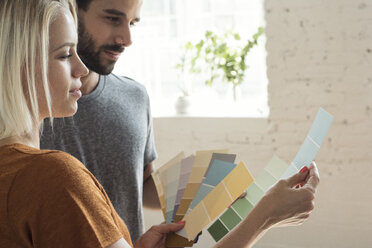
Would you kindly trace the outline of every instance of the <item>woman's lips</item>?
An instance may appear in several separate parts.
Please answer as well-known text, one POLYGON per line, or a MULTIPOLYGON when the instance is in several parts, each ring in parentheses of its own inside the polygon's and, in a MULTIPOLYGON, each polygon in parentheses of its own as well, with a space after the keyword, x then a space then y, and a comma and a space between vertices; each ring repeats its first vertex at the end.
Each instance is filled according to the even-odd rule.
POLYGON ((75 89, 68 92, 75 97, 80 98, 82 95, 82 91, 81 93, 80 89, 75 89))

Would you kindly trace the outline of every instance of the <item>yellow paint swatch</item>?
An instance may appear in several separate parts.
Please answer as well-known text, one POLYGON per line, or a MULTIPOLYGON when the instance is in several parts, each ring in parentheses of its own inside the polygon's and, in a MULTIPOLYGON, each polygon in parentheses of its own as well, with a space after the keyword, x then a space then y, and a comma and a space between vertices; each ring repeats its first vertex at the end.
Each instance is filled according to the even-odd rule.
POLYGON ((197 192, 204 177, 205 173, 210 165, 211 160, 213 153, 228 153, 227 149, 223 150, 217 150, 197 151, 196 154, 192 170, 187 184, 178 209, 174 221, 176 222, 184 217, 190 205, 192 200, 197 192))
MULTIPOLYGON (((205 206, 205 207, 210 218, 212 220, 217 217, 220 213, 224 211, 231 201, 232 202, 234 201, 233 200, 230 196, 230 194, 226 189, 222 183, 221 183, 215 187, 202 201, 205 206)), ((189 217, 188 216, 187 214, 185 218, 189 217)), ((241 193, 245 190, 243 188, 243 190, 241 193)), ((192 212, 191 210, 190 213, 192 212)))
POLYGON ((183 218, 186 221, 184 229, 176 233, 180 235, 188 238, 188 240, 193 240, 200 231, 212 221, 216 218, 236 199, 253 183, 254 179, 242 161, 206 196, 194 209, 193 209, 183 218))
POLYGON ((165 200, 164 189, 159 177, 158 171, 156 171, 152 173, 152 176, 155 186, 158 196, 160 204, 164 219, 166 218, 165 200))

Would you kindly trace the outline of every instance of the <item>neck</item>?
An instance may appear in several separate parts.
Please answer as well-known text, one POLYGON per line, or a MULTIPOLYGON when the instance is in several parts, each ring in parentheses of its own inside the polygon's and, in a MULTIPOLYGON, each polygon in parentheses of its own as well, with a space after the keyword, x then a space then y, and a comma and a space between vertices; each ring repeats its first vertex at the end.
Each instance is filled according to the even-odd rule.
POLYGON ((38 149, 40 149, 40 145, 39 126, 40 126, 39 123, 34 126, 37 127, 33 129, 30 133, 20 136, 14 136, 5 138, 0 140, 0 146, 15 144, 21 144, 25 145, 38 149))
POLYGON ((83 77, 81 78, 82 86, 80 89, 82 93, 82 95, 87 95, 91 93, 97 86, 99 81, 99 74, 95 73, 97 72, 89 71, 88 75, 85 77, 83 77))

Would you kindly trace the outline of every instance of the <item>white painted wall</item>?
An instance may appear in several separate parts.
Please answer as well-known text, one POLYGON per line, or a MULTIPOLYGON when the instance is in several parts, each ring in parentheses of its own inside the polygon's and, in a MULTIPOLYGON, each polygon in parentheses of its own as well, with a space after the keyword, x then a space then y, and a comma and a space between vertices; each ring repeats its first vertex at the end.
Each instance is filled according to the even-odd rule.
MULTIPOLYGON (((182 150, 188 153, 201 149, 229 148, 231 152, 239 154, 239 159, 247 164, 253 175, 257 175, 275 153, 288 162, 292 160, 310 127, 320 105, 335 116, 334 122, 324 143, 316 159, 321 175, 321 183, 318 190, 315 209, 309 221, 300 227, 283 228, 270 230, 255 246, 264 248, 279 247, 346 247, 372 247, 372 119, 372 0, 266 0, 265 5, 267 26, 266 30, 268 59, 269 97, 270 115, 268 119, 159 118, 154 120, 155 135, 159 158, 156 165, 160 165, 182 150)), ((161 215, 146 210, 146 226, 162 221, 161 215)), ((193 247, 211 247, 214 243, 206 230, 199 243, 193 247)))

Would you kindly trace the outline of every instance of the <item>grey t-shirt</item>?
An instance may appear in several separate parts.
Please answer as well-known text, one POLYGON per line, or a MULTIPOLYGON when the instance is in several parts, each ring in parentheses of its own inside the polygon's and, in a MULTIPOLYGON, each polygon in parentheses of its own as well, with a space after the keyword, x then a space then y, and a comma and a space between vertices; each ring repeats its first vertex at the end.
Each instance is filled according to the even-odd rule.
POLYGON ((144 87, 131 79, 111 74, 107 76, 101 76, 97 88, 89 94, 79 99, 77 112, 73 117, 54 119, 53 131, 48 120, 45 121, 41 144, 41 149, 52 149, 65 151, 77 158, 88 168, 103 186, 118 214, 122 217, 129 230, 134 243, 143 232, 143 214, 142 205, 143 173, 146 165, 154 160, 157 155, 154 147, 152 121, 148 96, 144 87))

